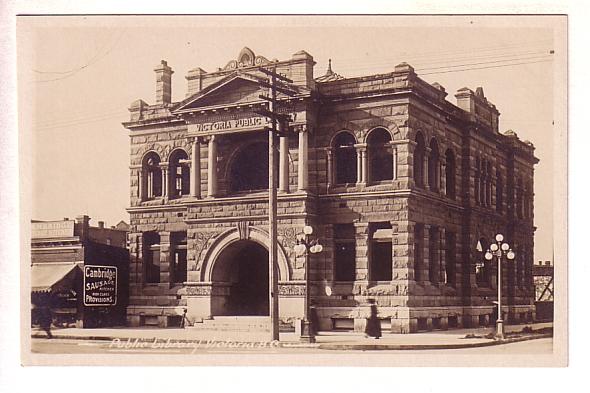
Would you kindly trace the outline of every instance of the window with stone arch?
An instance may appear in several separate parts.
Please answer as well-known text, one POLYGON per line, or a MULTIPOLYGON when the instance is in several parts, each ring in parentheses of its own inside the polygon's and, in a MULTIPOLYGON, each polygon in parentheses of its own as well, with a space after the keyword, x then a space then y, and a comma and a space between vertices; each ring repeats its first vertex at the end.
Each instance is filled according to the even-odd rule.
POLYGON ((337 184, 356 183, 358 176, 357 172, 356 153, 355 145, 356 141, 353 135, 347 131, 343 131, 335 136, 332 147, 334 152, 335 182, 337 184))
POLYGON ((452 149, 447 149, 445 153, 446 164, 445 171, 446 195, 451 199, 456 199, 456 164, 455 155, 452 149))
POLYGON ((372 130, 369 134, 367 138, 368 164, 369 166, 369 182, 379 182, 393 179, 393 155, 391 143, 392 140, 391 135, 388 130, 380 127, 372 130))
POLYGON ((503 211, 504 200, 503 196, 504 188, 504 184, 501 171, 499 167, 496 170, 496 211, 501 214, 503 211))
POLYGON ((440 164, 438 142, 433 138, 430 143, 429 147, 431 149, 428 162, 428 183, 430 190, 434 191, 438 191, 439 189, 440 174, 439 170, 440 164))
POLYGON ((269 163, 268 150, 268 143, 264 141, 256 141, 240 148, 234 155, 230 163, 229 176, 229 186, 230 192, 239 192, 258 191, 268 189, 268 167, 269 163))
POLYGON ((415 140, 416 143, 413 155, 413 172, 415 184, 418 187, 424 187, 424 169, 425 147, 424 137, 419 131, 416 135, 415 140))
POLYGON ((154 152, 150 152, 144 156, 142 163, 142 191, 141 200, 147 200, 162 196, 163 189, 162 180, 162 171, 160 165, 160 158, 158 154, 154 152))
POLYGON ((189 195, 190 191, 190 167, 188 163, 188 155, 183 149, 177 149, 170 155, 169 162, 170 190, 170 198, 176 198, 189 195))

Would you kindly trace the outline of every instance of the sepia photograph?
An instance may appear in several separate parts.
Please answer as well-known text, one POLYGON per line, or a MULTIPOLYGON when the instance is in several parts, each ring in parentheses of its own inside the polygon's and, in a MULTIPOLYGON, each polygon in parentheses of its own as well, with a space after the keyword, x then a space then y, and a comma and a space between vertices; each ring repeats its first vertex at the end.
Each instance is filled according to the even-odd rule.
POLYGON ((567 15, 21 15, 16 17, 21 203, 21 357, 23 365, 142 365, 469 366, 566 367, 568 318, 567 295, 567 15))

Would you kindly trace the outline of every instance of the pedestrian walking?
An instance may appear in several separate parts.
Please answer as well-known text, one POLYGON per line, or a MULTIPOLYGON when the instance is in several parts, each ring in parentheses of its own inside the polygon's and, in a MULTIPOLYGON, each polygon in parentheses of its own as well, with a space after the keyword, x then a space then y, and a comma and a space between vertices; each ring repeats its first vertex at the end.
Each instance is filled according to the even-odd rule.
POLYGON ((314 303, 313 302, 310 306, 310 313, 309 317, 310 327, 310 332, 313 336, 317 335, 317 334, 319 330, 319 320, 316 307, 314 303))
POLYGON ((38 314, 40 327, 46 332, 48 340, 53 338, 52 332, 51 334, 52 314, 49 300, 43 300, 38 307, 38 314))
POLYGON ((374 299, 369 299, 370 309, 370 315, 367 321, 365 332, 367 336, 372 337, 376 339, 380 338, 382 334, 381 329, 381 325, 380 321, 378 317, 378 312, 376 304, 374 299))

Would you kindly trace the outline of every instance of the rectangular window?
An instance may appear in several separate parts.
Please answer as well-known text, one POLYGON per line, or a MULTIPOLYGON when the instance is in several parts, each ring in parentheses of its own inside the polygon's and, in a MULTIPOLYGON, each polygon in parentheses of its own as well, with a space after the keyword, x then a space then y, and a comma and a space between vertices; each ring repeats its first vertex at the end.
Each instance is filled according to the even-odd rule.
POLYGON ((355 229, 353 224, 335 224, 334 229, 334 277, 336 281, 354 281, 356 273, 356 258, 355 235, 355 229))
POLYGON ((433 283, 439 283, 439 274, 440 263, 439 252, 440 248, 439 233, 438 227, 432 226, 429 230, 429 281, 433 283))
POLYGON ((143 234, 143 241, 144 245, 143 250, 143 260, 145 276, 145 283, 160 283, 160 239, 158 233, 148 232, 143 234))
POLYGON ((187 281, 187 241, 186 232, 173 232, 171 235, 171 257, 172 255, 171 264, 171 283, 181 283, 187 281))
POLYGON ((371 237, 369 258, 370 258, 369 272, 371 281, 392 281, 392 274, 393 261, 392 256, 392 245, 393 235, 391 223, 387 222, 379 222, 377 223, 371 223, 370 228, 371 237))
POLYGON ((445 277, 448 284, 454 286, 456 282, 456 237, 455 233, 447 230, 445 233, 445 244, 446 248, 445 255, 445 260, 446 264, 445 266, 446 272, 445 277))
POLYGON ((414 230, 414 281, 418 282, 422 281, 423 257, 424 228, 422 224, 416 224, 414 230))

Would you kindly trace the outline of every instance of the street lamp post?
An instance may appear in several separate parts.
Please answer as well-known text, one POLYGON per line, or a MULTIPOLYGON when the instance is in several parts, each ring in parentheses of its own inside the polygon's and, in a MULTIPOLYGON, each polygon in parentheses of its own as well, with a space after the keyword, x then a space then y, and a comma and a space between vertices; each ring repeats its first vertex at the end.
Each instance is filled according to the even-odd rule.
POLYGON ((311 343, 315 342, 315 333, 310 324, 310 303, 311 293, 310 278, 309 255, 310 252, 315 254, 321 252, 323 248, 317 239, 310 239, 309 237, 313 232, 313 227, 306 225, 303 229, 303 236, 298 237, 297 243, 294 247, 294 250, 297 256, 304 255, 305 273, 305 286, 304 309, 304 317, 302 323, 300 340, 303 342, 311 343))
POLYGON ((498 315, 496 323, 496 339, 504 339, 504 329, 502 317, 502 285, 501 276, 502 272, 501 259, 504 254, 508 260, 513 260, 515 257, 515 253, 510 248, 509 243, 503 242, 504 238, 503 234, 498 233, 495 238, 496 242, 491 244, 485 255, 486 260, 490 261, 496 255, 498 267, 498 282, 497 286, 498 294, 498 315))

